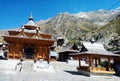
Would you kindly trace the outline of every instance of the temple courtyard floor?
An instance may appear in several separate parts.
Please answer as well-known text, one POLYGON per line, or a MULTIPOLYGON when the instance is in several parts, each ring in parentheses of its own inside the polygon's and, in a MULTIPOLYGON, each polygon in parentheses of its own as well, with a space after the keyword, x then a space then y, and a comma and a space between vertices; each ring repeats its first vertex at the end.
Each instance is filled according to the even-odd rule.
POLYGON ((22 66, 18 66, 16 70, 16 66, 18 62, 19 64, 19 60, 0 60, 0 81, 120 81, 120 77, 114 76, 104 76, 90 77, 82 75, 81 75, 77 72, 76 67, 75 65, 69 64, 65 62, 59 62, 53 61, 55 62, 50 62, 50 64, 48 67, 47 63, 44 63, 44 65, 38 66, 37 67, 37 63, 34 63, 34 62, 30 60, 31 61, 23 61, 21 72, 20 71, 20 67, 22 66), (49 67, 51 68, 48 68, 49 67))

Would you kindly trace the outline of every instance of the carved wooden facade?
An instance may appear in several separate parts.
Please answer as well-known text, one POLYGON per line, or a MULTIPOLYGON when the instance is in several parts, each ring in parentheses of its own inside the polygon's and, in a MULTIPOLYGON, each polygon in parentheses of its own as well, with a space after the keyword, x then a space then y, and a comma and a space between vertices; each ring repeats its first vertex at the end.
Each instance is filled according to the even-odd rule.
POLYGON ((51 35, 49 34, 41 33, 40 28, 34 24, 36 23, 33 22, 33 20, 32 16, 30 16, 29 21, 27 24, 22 26, 21 29, 17 30, 12 30, 7 32, 9 32, 9 35, 3 36, 5 41, 8 43, 9 47, 8 51, 9 49, 9 51, 7 56, 9 60, 10 58, 13 59, 31 59, 38 60, 40 59, 49 60, 49 47, 53 45, 54 44, 54 40, 51 39, 51 35))

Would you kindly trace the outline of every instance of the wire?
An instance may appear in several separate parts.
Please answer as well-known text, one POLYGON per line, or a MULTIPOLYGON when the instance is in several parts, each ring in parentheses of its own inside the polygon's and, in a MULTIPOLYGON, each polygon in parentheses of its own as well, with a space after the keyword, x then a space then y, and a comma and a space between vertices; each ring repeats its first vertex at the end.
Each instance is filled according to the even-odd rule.
POLYGON ((119 0, 115 3, 109 8, 107 9, 109 10, 113 8, 115 6, 120 2, 120 0, 119 0))

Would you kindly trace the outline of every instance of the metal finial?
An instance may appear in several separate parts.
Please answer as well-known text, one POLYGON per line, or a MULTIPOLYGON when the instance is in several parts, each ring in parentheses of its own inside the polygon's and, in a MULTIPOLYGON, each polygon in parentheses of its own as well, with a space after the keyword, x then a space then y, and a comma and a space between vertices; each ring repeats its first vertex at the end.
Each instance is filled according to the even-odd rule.
POLYGON ((29 20, 33 20, 32 13, 31 11, 30 15, 29 20))

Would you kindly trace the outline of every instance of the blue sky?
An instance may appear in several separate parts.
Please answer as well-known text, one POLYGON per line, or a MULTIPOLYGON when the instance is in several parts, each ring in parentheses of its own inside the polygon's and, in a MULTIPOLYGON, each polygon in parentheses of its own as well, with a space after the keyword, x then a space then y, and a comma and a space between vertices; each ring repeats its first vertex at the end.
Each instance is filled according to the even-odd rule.
POLYGON ((21 26, 22 24, 26 24, 28 20, 28 18, 30 14, 31 11, 33 15, 33 17, 35 22, 41 20, 39 19, 43 19, 44 20, 49 18, 55 16, 61 12, 68 12, 72 14, 78 13, 81 12, 93 11, 94 10, 105 9, 105 10, 118 8, 120 5, 120 0, 0 0, 0 30, 7 29, 17 28, 21 26))

